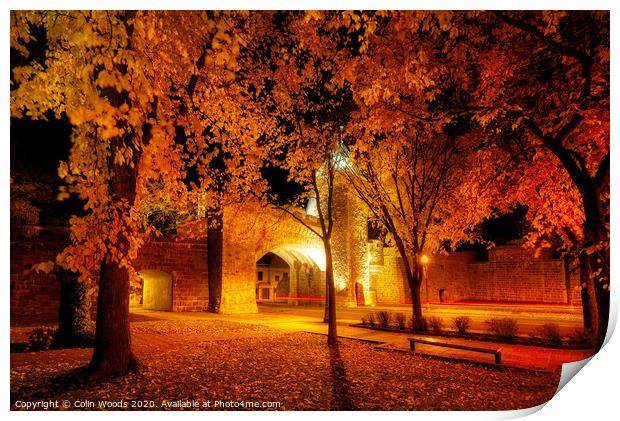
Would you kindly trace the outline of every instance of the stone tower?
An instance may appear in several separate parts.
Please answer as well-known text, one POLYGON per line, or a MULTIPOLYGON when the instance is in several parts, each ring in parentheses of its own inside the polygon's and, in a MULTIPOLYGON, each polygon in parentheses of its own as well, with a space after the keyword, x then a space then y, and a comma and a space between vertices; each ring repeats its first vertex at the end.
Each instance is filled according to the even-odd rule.
POLYGON ((367 226, 368 212, 365 205, 348 184, 343 175, 337 174, 334 185, 333 207, 334 215, 334 224, 332 238, 332 249, 334 265, 334 277, 338 300, 344 301, 351 306, 374 304, 374 294, 371 293, 370 284, 369 257, 368 248, 368 230, 367 226))

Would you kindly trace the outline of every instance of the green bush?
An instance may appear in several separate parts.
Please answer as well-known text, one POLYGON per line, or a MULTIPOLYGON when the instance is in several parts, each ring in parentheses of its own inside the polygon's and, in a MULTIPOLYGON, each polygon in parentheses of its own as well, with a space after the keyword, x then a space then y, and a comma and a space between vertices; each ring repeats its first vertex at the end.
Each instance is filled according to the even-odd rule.
POLYGON ((54 337, 56 332, 53 328, 47 327, 35 328, 37 329, 32 330, 28 336, 28 342, 25 351, 44 351, 49 349, 54 341, 54 337))
POLYGON ((439 332, 440 334, 443 329, 443 321, 440 317, 434 316, 432 316, 428 318, 428 325, 433 332, 438 334, 439 332))
POLYGON ((545 341, 558 345, 562 345, 562 336, 560 333, 559 327, 557 324, 549 323, 543 325, 535 330, 534 336, 538 337, 545 341))
POLYGON ((380 311, 376 313, 377 320, 380 327, 386 328, 390 325, 391 315, 388 311, 380 311))
POLYGON ((501 338, 506 339, 513 339, 517 336, 519 328, 517 323, 515 319, 507 317, 500 319, 495 318, 485 321, 489 326, 490 330, 496 335, 501 338))
POLYGON ((466 335, 468 332, 471 322, 471 321, 470 317, 466 316, 460 316, 453 319, 453 326, 457 332, 461 335, 466 335))
POLYGON ((405 314, 399 312, 394 314, 394 320, 396 324, 397 327, 402 330, 406 328, 407 326, 407 319, 405 314))

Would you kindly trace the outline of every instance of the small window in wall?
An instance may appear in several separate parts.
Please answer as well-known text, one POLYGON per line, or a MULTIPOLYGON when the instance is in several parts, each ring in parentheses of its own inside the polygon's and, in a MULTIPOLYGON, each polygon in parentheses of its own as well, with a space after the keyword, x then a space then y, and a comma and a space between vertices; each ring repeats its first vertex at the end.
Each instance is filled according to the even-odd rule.
POLYGON ((280 277, 281 276, 277 275, 275 277, 275 282, 278 283, 280 279, 280 277))
POLYGON ((264 272, 260 271, 258 273, 258 281, 262 281, 263 279, 263 273, 264 272))

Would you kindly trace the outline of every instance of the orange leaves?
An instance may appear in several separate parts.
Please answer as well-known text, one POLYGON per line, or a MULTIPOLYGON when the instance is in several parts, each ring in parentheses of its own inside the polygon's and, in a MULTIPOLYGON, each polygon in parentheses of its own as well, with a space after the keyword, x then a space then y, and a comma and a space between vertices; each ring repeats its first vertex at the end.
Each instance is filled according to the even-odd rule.
POLYGON ((48 261, 36 264, 31 269, 38 272, 49 273, 54 269, 55 263, 52 261, 48 261))
MULTIPOLYGON (((44 62, 31 61, 12 69, 11 114, 43 118, 45 111, 66 112, 75 128, 70 159, 59 166, 59 174, 69 186, 58 195, 76 194, 85 200, 89 218, 73 221, 80 226, 75 239, 96 257, 129 237, 136 248, 140 242, 135 233, 144 230, 131 216, 156 202, 185 211, 201 201, 213 205, 227 201, 243 201, 248 195, 261 196, 265 187, 259 169, 264 165, 282 166, 309 192, 315 173, 331 162, 339 142, 356 143, 351 156, 381 166, 382 183, 397 172, 421 185, 422 174, 431 174, 434 162, 429 153, 413 164, 411 152, 403 153, 418 135, 428 149, 445 146, 438 138, 445 128, 462 121, 487 129, 488 141, 501 136, 527 136, 527 150, 532 143, 526 121, 537 121, 543 133, 557 133, 578 111, 584 120, 563 143, 582 158, 591 175, 609 147, 608 100, 595 101, 608 95, 608 47, 595 47, 590 101, 580 108, 579 62, 573 56, 556 62, 554 50, 506 24, 494 14, 485 12, 339 12, 269 13, 182 11, 106 11, 20 12, 12 13, 11 46, 26 56, 32 36, 29 25, 44 26, 48 42, 44 62), (127 168, 137 169, 136 201, 119 206, 110 190, 114 173, 127 168), (410 172, 399 172, 408 165, 410 172)), ((554 12, 524 17, 554 40, 565 43, 564 27, 575 27, 576 41, 585 35, 571 22, 579 22, 579 15, 554 12)), ((471 201, 484 190, 470 178, 456 189, 457 175, 443 193, 471 201)), ((543 226, 544 220, 565 221, 582 217, 563 203, 553 201, 552 208, 562 218, 548 219, 551 211, 542 206, 536 224, 543 226)), ((537 179, 517 193, 525 199, 534 197, 537 188, 552 196, 551 185, 537 179)), ((449 169, 459 175, 479 161, 465 157, 449 169)), ((464 222, 451 220, 456 204, 441 210, 440 221, 464 222)), ((110 255, 123 262, 132 247, 120 247, 110 255)), ((534 169, 552 171, 537 159, 525 173, 535 178, 534 169)), ((477 169, 478 180, 499 164, 488 162, 477 169)), ((574 198, 563 177, 553 174, 561 190, 574 198)), ((459 139, 468 144, 462 148, 472 150, 472 139, 459 139)), ((418 209, 416 219, 425 213, 418 209)))

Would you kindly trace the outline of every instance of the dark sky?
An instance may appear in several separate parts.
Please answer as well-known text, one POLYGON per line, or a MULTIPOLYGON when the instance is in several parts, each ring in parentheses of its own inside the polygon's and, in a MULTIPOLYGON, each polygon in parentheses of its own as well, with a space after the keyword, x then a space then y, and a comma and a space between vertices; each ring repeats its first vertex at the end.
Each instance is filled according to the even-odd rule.
POLYGON ((70 139, 71 127, 66 118, 59 120, 50 117, 49 121, 24 119, 11 119, 10 126, 10 164, 11 176, 15 183, 22 185, 36 183, 47 187, 43 189, 38 189, 41 195, 32 197, 31 203, 41 210, 39 224, 67 225, 69 216, 82 212, 82 204, 76 197, 60 202, 54 199, 62 182, 56 173, 61 160, 67 161, 71 144, 70 139))
POLYGON ((66 119, 60 120, 50 119, 50 121, 23 119, 11 119, 10 138, 11 170, 19 169, 35 170, 40 173, 55 175, 60 161, 67 160, 69 152, 71 127, 66 119))

